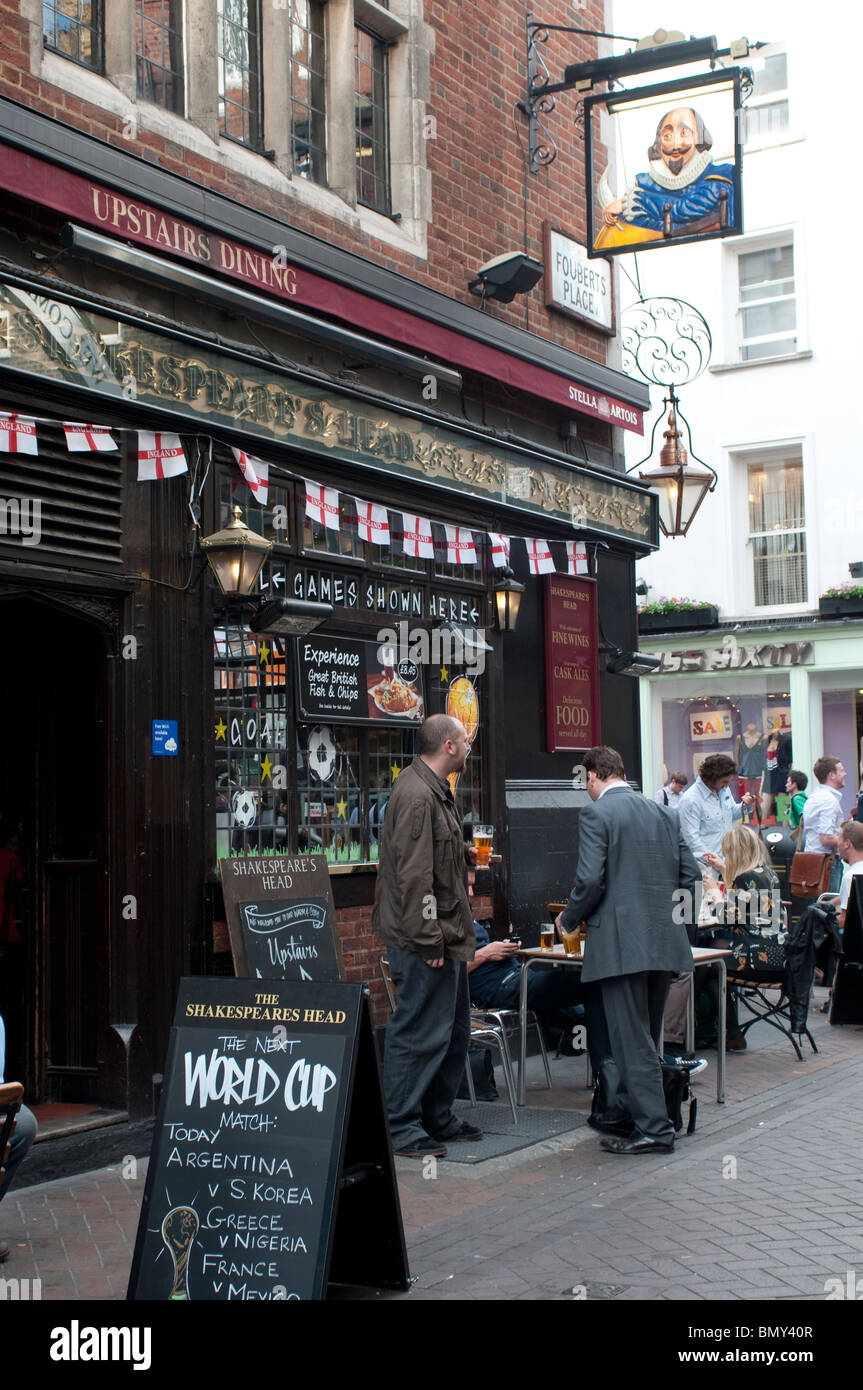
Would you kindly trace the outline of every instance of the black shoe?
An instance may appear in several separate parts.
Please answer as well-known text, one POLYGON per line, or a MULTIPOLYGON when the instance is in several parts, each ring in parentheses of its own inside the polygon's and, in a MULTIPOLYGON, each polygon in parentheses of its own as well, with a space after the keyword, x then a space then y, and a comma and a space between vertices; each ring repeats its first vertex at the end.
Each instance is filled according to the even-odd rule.
POLYGON ((587 1122, 589 1126, 600 1132, 627 1138, 632 1136, 634 1128, 633 1122, 626 1117, 616 1118, 610 1118, 610 1112, 600 1113, 589 1115, 587 1122))
POLYGON ((416 1141, 409 1141, 400 1147, 394 1147, 393 1151, 394 1155, 412 1158, 443 1157, 447 1154, 446 1145, 430 1137, 424 1137, 416 1141))
POLYGON ((611 1153, 626 1155, 657 1152, 664 1153, 672 1153, 674 1148, 674 1138, 667 1142, 640 1135, 629 1138, 605 1138, 601 1140, 601 1147, 611 1153))
POLYGON ((435 1141, 443 1143, 464 1142, 476 1142, 482 1140, 484 1136, 480 1129, 464 1121, 454 1133, 443 1136, 431 1136, 435 1141))

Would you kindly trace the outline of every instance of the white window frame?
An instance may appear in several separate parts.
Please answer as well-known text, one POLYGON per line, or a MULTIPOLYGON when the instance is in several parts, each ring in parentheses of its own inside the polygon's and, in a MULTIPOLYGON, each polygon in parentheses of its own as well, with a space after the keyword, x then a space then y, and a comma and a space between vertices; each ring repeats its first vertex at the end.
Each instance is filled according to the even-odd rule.
POLYGON ((743 109, 744 136, 747 132, 746 113, 765 113, 784 102, 788 104, 789 114, 788 126, 771 129, 769 120, 765 123, 759 121, 759 130, 753 137, 742 141, 744 155, 794 141, 800 138, 794 129, 794 117, 795 107, 791 95, 791 56, 783 44, 773 44, 748 57, 744 65, 753 67, 756 83, 758 66, 769 58, 784 56, 786 61, 786 87, 759 96, 754 93, 745 101, 743 109))
POLYGON ((734 596, 733 611, 743 617, 791 616, 811 612, 816 605, 813 601, 817 558, 815 496, 811 474, 812 440, 807 435, 786 438, 730 446, 725 450, 727 476, 733 477, 731 534, 745 539, 743 543, 745 559, 732 566, 734 596), (790 527, 783 531, 751 532, 750 527, 749 504, 749 480, 751 467, 779 466, 784 462, 799 462, 802 469, 804 521, 806 599, 797 602, 770 604, 756 604, 754 539, 777 534, 799 534, 802 528, 790 527))
POLYGON ((806 272, 803 239, 797 225, 786 225, 780 228, 772 228, 755 234, 734 239, 734 244, 724 246, 723 280, 725 288, 723 298, 723 321, 724 361, 712 367, 711 371, 724 371, 730 368, 748 369, 771 364, 787 363, 810 355, 806 301, 806 272), (793 352, 743 360, 741 354, 744 344, 791 336, 791 329, 757 339, 744 339, 742 334, 743 320, 742 307, 753 307, 753 301, 741 302, 739 256, 788 244, 793 247, 794 285, 797 324, 793 334, 796 338, 796 348, 793 352))

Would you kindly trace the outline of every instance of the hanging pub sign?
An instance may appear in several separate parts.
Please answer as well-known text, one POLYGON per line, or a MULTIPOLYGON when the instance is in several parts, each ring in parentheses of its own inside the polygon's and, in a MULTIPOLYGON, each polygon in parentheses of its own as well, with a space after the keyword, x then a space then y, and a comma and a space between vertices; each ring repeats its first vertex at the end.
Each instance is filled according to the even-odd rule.
POLYGON ((288 1301, 325 1298, 330 1282, 406 1288, 409 1279, 401 1217, 367 996, 363 985, 217 979, 212 977, 181 979, 129 1284, 128 1299, 160 1301, 288 1301))
POLYGON ((344 978, 328 865, 324 853, 298 856, 251 856, 220 859, 219 867, 236 977, 334 982, 344 978))
POLYGON ((299 714, 303 721, 338 718, 339 722, 382 723, 402 727, 406 724, 419 727, 425 716, 423 668, 419 661, 404 659, 399 644, 383 645, 377 642, 354 640, 315 632, 296 639, 296 663, 299 714))
POLYGON ((546 710, 547 748, 550 752, 583 750, 601 744, 599 699, 598 628, 595 580, 550 574, 545 580, 546 710))
POLYGON ((584 102, 588 225, 588 256, 592 258, 741 234, 743 230, 741 195, 742 149, 740 139, 740 71, 734 70, 663 82, 633 91, 587 97, 584 102), (594 143, 602 108, 612 117, 616 139, 612 142, 594 143))

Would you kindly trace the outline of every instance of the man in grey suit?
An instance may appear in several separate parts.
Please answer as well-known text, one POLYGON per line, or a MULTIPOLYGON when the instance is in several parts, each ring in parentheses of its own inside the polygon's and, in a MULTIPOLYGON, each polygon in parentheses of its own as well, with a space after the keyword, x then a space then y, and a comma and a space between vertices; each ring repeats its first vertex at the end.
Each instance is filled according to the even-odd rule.
POLYGON ((579 852, 576 882, 565 908, 556 921, 559 928, 572 931, 584 920, 588 926, 582 981, 599 981, 613 1055, 620 1078, 616 1107, 631 1118, 632 1133, 602 1139, 602 1147, 613 1153, 672 1152, 675 1132, 666 1110, 660 1061, 662 1016, 672 975, 692 969, 692 953, 681 913, 675 914, 674 891, 683 888, 693 895, 701 873, 680 831, 677 815, 634 791, 627 785, 622 757, 612 748, 601 747, 588 750, 583 761, 592 806, 583 809, 579 821, 579 852))

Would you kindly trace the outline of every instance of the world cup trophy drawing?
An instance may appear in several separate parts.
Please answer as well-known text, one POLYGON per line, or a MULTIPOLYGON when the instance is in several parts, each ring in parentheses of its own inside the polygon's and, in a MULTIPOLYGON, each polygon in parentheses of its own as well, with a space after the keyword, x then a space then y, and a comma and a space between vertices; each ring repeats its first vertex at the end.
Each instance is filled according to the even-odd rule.
POLYGON ((163 1220, 161 1230, 162 1238, 173 1260, 175 1273, 173 1285, 168 1297, 172 1300, 190 1300, 188 1284, 188 1264, 190 1252, 199 1228, 199 1219, 195 1210, 187 1206, 179 1206, 170 1210, 163 1220))

